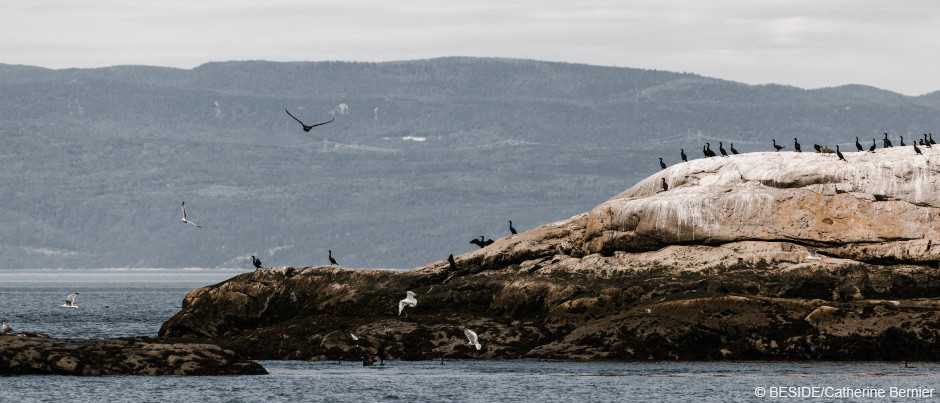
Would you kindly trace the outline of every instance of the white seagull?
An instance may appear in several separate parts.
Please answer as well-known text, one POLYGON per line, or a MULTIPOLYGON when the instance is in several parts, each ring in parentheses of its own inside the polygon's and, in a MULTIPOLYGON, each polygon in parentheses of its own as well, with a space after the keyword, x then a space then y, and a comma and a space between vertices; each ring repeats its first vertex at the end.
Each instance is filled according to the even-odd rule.
POLYGON ((813 249, 815 250, 810 250, 810 254, 805 257, 808 260, 821 260, 821 256, 818 256, 817 254, 818 250, 813 249))
POLYGON ((13 329, 6 323, 8 322, 3 321, 2 324, 2 330, 4 333, 8 333, 13 331, 13 329))
POLYGON ((464 333, 468 339, 470 345, 475 346, 476 349, 479 350, 481 349, 481 344, 479 343, 477 334, 468 328, 462 327, 462 329, 464 333))
POLYGON ((69 308, 78 308, 78 306, 73 304, 74 302, 75 297, 79 295, 78 291, 74 293, 72 293, 67 296, 65 304, 62 305, 62 307, 69 308))
POLYGON ((416 307, 417 301, 415 297, 415 293, 411 291, 407 291, 407 298, 400 300, 399 305, 399 314, 400 316, 405 306, 412 307, 416 307))
POLYGON ((185 223, 191 224, 197 227, 198 228, 202 228, 202 227, 188 220, 187 217, 185 206, 185 202, 182 202, 182 211, 183 215, 182 222, 185 223))

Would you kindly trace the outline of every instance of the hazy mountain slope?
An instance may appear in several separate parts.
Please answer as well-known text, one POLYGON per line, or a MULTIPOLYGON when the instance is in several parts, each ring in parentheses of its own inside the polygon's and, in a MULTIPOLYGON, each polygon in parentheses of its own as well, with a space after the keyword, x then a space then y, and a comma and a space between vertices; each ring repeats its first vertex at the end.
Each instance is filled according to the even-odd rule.
POLYGON ((275 63, 262 61, 210 63, 191 70, 138 66, 57 70, 0 64, 0 210, 2 267, 91 266, 250 266, 249 255, 259 255, 266 265, 311 265, 325 262, 327 248, 347 267, 412 267, 477 248, 467 242, 480 234, 493 238, 508 235, 508 218, 521 230, 581 213, 658 169, 657 156, 676 163, 680 146, 697 159, 705 142, 730 141, 741 151, 768 150, 771 137, 792 148, 792 137, 799 137, 806 150, 815 142, 832 145, 880 137, 881 132, 910 136, 932 131, 939 107, 931 95, 914 98, 856 86, 807 91, 787 86, 751 86, 688 74, 520 60, 447 58, 394 63, 275 63), (307 123, 337 118, 334 122, 306 133, 283 112, 285 107, 307 123), (179 223, 181 200, 186 200, 191 219, 207 228, 201 230, 179 223))

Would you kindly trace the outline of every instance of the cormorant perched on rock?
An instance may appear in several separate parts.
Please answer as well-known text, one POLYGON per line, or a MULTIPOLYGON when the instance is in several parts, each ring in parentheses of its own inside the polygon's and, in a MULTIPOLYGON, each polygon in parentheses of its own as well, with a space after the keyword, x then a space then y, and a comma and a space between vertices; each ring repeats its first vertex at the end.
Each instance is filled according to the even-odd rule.
POLYGON ((773 147, 775 148, 778 153, 781 149, 785 148, 785 146, 781 146, 776 144, 775 139, 772 139, 773 143, 773 147))
POLYGON ((927 134, 929 135, 929 140, 930 144, 936 144, 936 143, 932 138, 932 133, 927 134))
POLYGON ((727 157, 728 155, 726 151, 723 147, 723 146, 722 142, 719 142, 719 150, 723 156, 727 157))
POLYGON ((448 258, 448 259, 450 270, 457 270, 458 268, 455 260, 453 254, 450 254, 448 258))
POLYGON ((332 266, 333 265, 338 265, 337 262, 332 256, 331 250, 328 250, 329 255, 328 256, 329 260, 332 266))
POLYGON ((481 234, 480 239, 474 239, 469 242, 472 244, 474 244, 482 248, 485 246, 484 243, 484 236, 482 235, 481 234))
POLYGON ((295 120, 301 124, 305 132, 308 132, 314 127, 327 124, 331 122, 335 119, 335 116, 328 121, 323 122, 314 124, 309 126, 305 124, 301 121, 295 117, 285 108, 285 110, 289 116, 290 116, 295 120))
POLYGON ((839 145, 837 145, 836 152, 837 155, 840 160, 846 161, 843 155, 839 149, 839 145))
POLYGON ((667 191, 668 189, 668 185, 663 177, 662 179, 661 177, 662 183, 662 189, 663 191, 667 191))
POLYGON ((703 153, 706 158, 710 157, 709 152, 707 148, 707 146, 703 146, 703 153))
POLYGON ((253 255, 251 256, 253 265, 258 269, 262 268, 262 263, 260 259, 256 258, 257 257, 253 255))
POLYGON ((900 138, 900 146, 906 146, 905 142, 904 144, 903 136, 899 136, 900 138))
POLYGON ((893 147, 892 143, 888 138, 888 133, 884 133, 885 137, 883 140, 883 147, 885 148, 889 148, 893 147))
POLYGON ((659 163, 662 169, 666 169, 667 166, 666 165, 662 160, 661 156, 659 159, 659 163))
POLYGON ((858 151, 861 152, 864 150, 862 146, 859 141, 859 139, 860 138, 856 137, 856 144, 855 142, 858 151))
POLYGON ((924 136, 922 145, 924 145, 928 148, 931 148, 931 143, 928 139, 928 134, 925 133, 924 136))
POLYGON ((511 220, 509 220, 509 229, 512 235, 513 233, 513 235, 517 234, 517 232, 515 228, 514 228, 511 220))
POLYGON ((710 149, 710 143, 706 143, 706 151, 709 157, 714 157, 718 155, 714 152, 714 151, 710 149))
POLYGON ((687 157, 688 156, 684 153, 684 149, 680 149, 680 153, 682 161, 687 162, 688 162, 687 157))
POLYGON ((876 148, 876 146, 875 139, 871 139, 873 140, 873 144, 870 146, 869 151, 870 152, 874 152, 876 148))
POLYGON ((733 143, 730 143, 730 149, 732 153, 732 154, 736 155, 740 153, 734 148, 733 143))
POLYGON ((922 155, 922 152, 919 147, 918 149, 916 142, 913 146, 913 148, 916 154, 918 155, 922 155))
POLYGON ((821 153, 821 148, 818 144, 814 144, 813 146, 817 153, 821 153))
POLYGON ((798 142, 797 138, 794 138, 794 145, 796 152, 802 152, 800 144, 798 142))

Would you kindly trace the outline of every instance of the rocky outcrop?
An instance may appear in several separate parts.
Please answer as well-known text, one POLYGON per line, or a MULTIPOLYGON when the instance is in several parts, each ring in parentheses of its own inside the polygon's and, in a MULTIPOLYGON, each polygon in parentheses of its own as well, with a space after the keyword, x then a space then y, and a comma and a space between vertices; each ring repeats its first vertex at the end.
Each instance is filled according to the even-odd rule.
POLYGON ((404 272, 317 267, 263 269, 188 293, 182 310, 162 326, 159 336, 168 340, 212 341, 259 359, 352 359, 380 353, 390 358, 423 359, 438 357, 612 359, 774 359, 889 360, 940 359, 940 251, 936 246, 940 208, 940 151, 916 157, 908 147, 868 153, 846 153, 847 163, 832 154, 760 153, 696 160, 665 169, 586 213, 500 240, 485 248, 457 257, 458 270, 453 271, 445 260, 404 272), (418 293, 418 305, 398 316, 398 302, 408 290, 418 293), (475 329, 484 348, 478 351, 469 346, 459 326, 475 329), (811 249, 820 249, 820 260, 807 258, 811 249), (670 185, 668 192, 660 191, 663 177, 670 185))
POLYGON ((65 340, 53 339, 45 335, 32 333, 0 334, 0 375, 81 375, 86 376, 109 375, 246 375, 267 373, 261 365, 244 359, 232 351, 211 344, 170 344, 127 339, 85 340, 65 340))

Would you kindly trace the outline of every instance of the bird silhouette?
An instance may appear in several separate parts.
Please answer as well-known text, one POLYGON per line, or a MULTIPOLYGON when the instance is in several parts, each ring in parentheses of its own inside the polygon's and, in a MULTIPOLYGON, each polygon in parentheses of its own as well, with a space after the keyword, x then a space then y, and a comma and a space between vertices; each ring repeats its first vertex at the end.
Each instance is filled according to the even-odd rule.
POLYGON ((906 144, 904 142, 903 136, 899 136, 900 138, 900 146, 906 146, 906 144))
POLYGON ((481 234, 480 239, 474 239, 469 242, 472 244, 474 244, 482 248, 485 246, 484 243, 485 242, 484 239, 485 239, 483 235, 482 236, 481 234))
POLYGON ((932 133, 930 133, 928 134, 929 138, 929 143, 932 144, 936 144, 936 143, 932 138, 932 133))
POLYGON ((509 220, 509 229, 512 235, 513 233, 513 235, 517 234, 517 232, 515 228, 514 228, 511 220, 509 220))
POLYGON ((869 150, 869 152, 874 152, 876 148, 876 146, 875 139, 872 139, 873 143, 870 147, 869 150))
POLYGON ((732 153, 732 154, 736 155, 740 153, 734 148, 733 143, 730 143, 730 149, 732 153))
POLYGON ((680 153, 682 161, 687 162, 688 162, 687 156, 684 152, 684 149, 680 149, 680 153))
POLYGON ((856 137, 856 144, 855 142, 858 151, 861 152, 864 150, 862 146, 859 141, 859 139, 860 138, 856 137))
POLYGON ((719 142, 719 150, 723 156, 727 157, 728 155, 726 151, 723 147, 723 146, 722 142, 719 142))
POLYGON ((885 148, 889 148, 893 147, 892 143, 888 138, 888 133, 884 133, 885 137, 883 140, 883 147, 885 148))
POLYGON ((455 260, 453 254, 450 254, 448 258, 449 266, 450 270, 457 270, 458 268, 455 260))
POLYGON ((928 140, 928 134, 924 133, 923 145, 928 148, 932 148, 930 140, 928 140))
POLYGON ((774 138, 773 140, 772 138, 773 146, 776 150, 778 153, 781 149, 785 148, 785 146, 777 145, 774 138))
POLYGON ((794 138, 794 146, 796 151, 798 152, 802 152, 801 149, 800 143, 798 142, 797 138, 794 138))
POLYGON ((837 155, 840 160, 846 161, 846 160, 843 155, 839 149, 839 145, 837 145, 836 152, 837 155))
POLYGON ((285 110, 290 117, 291 117, 302 125, 303 129, 305 132, 309 132, 312 128, 330 123, 331 122, 335 119, 335 116, 328 121, 323 122, 314 124, 312 125, 307 125, 301 121, 293 115, 285 108, 285 110))
POLYGON ((662 183, 661 183, 663 192, 668 190, 668 185, 665 180, 666 179, 662 178, 662 183))
POLYGON ((817 153, 821 153, 821 148, 818 144, 814 144, 813 146, 817 153))
POLYGON ((667 166, 663 161, 661 157, 659 159, 659 163, 662 169, 666 169, 667 166))
POLYGON ((331 250, 328 250, 328 257, 331 264, 332 265, 338 265, 336 260, 332 257, 332 253, 331 250))
POLYGON ((703 146, 703 153, 706 158, 710 157, 709 152, 707 148, 707 146, 703 146))
POLYGON ((916 154, 918 155, 922 155, 922 152, 920 148, 918 148, 916 142, 913 146, 913 148, 916 154))
POLYGON ((256 258, 257 257, 253 255, 251 256, 253 265, 258 269, 262 268, 262 263, 260 259, 256 258))

